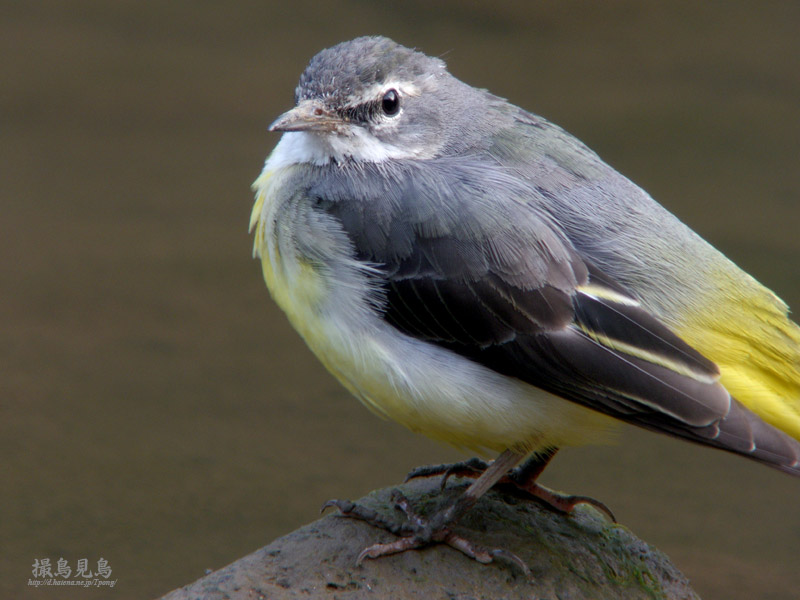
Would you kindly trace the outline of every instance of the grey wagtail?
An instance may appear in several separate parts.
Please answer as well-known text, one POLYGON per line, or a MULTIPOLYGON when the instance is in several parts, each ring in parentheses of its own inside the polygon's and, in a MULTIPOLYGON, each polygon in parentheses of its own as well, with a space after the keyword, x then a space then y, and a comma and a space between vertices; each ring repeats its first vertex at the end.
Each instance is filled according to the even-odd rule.
MULTIPOLYGON (((572 136, 546 120, 450 76, 443 62, 381 37, 362 37, 319 52, 304 71, 295 92, 296 106, 279 117, 268 129, 284 133, 254 184, 256 199, 250 223, 270 294, 318 358, 347 389, 373 411, 412 430, 459 447, 501 453, 492 464, 463 463, 455 472, 476 478, 463 494, 424 520, 402 501, 409 519, 394 542, 366 547, 358 561, 442 541, 485 563, 504 553, 459 538, 448 528, 496 482, 510 482, 564 513, 590 498, 559 495, 536 484, 536 478, 559 447, 598 442, 615 419, 745 456, 800 477, 800 328, 787 317, 788 306, 572 136)), ((337 499, 329 502, 347 515, 387 526, 357 505, 337 499)), ((444 466, 413 473, 454 473, 444 466)))

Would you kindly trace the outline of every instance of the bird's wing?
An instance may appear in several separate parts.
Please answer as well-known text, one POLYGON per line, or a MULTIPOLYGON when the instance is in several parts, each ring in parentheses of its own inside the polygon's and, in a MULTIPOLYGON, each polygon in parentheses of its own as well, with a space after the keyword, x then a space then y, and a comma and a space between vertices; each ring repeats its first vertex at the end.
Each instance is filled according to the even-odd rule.
POLYGON ((800 327, 790 320, 786 304, 698 236, 633 183, 602 161, 594 152, 560 128, 535 115, 504 105, 513 116, 513 125, 496 128, 487 152, 508 168, 513 168, 534 187, 576 248, 607 273, 636 293, 637 298, 690 344, 720 367, 720 381, 732 395, 769 423, 800 440, 800 327))
POLYGON ((800 476, 800 443, 768 425, 733 399, 718 381, 719 371, 713 364, 650 314, 619 284, 581 257, 546 214, 537 214, 534 203, 514 200, 525 191, 502 171, 463 161, 441 160, 419 165, 362 167, 344 177, 335 173, 309 191, 322 208, 335 216, 354 244, 358 259, 380 266, 384 318, 402 333, 436 344, 492 369, 633 424, 746 455, 800 476))

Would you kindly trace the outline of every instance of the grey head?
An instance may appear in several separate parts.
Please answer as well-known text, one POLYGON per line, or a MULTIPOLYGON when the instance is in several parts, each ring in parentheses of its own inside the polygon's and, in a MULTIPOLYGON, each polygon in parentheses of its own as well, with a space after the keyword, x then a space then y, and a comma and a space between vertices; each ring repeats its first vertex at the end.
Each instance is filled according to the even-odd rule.
POLYGON ((321 163, 331 159, 379 162, 387 159, 428 158, 464 151, 491 127, 480 125, 486 122, 491 105, 503 102, 484 91, 473 88, 451 76, 442 61, 400 45, 385 37, 361 37, 324 50, 313 57, 301 77, 295 92, 296 107, 280 116, 270 127, 270 131, 301 132, 304 140, 294 140, 298 146, 304 145, 309 162, 321 163))

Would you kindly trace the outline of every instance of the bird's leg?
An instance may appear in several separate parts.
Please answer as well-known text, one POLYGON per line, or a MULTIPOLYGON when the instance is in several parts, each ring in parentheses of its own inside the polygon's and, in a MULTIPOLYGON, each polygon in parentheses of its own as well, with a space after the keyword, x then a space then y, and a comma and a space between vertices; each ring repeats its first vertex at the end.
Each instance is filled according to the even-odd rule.
MULTIPOLYGON (((569 495, 560 494, 535 482, 557 452, 558 448, 548 448, 533 455, 523 464, 497 481, 498 487, 508 488, 513 492, 521 492, 524 497, 537 499, 553 510, 566 514, 571 513, 578 504, 590 504, 605 513, 612 521, 616 522, 614 515, 606 505, 599 501, 587 496, 569 495)), ((479 459, 475 458, 458 463, 419 467, 409 473, 406 480, 442 474, 442 489, 448 478, 454 476, 476 478, 487 468, 487 464, 479 459)))
POLYGON ((330 500, 323 507, 335 506, 345 516, 365 521, 401 537, 389 543, 378 543, 365 548, 356 559, 358 565, 366 558, 374 558, 411 549, 419 548, 435 543, 444 543, 456 549, 482 563, 488 563, 498 557, 503 557, 515 563, 528 575, 528 567, 516 555, 501 549, 481 547, 454 533, 450 527, 477 503, 478 499, 522 459, 523 455, 507 450, 484 470, 463 493, 452 500, 428 517, 421 516, 411 507, 409 501, 396 489, 392 497, 396 508, 405 513, 406 521, 400 525, 392 523, 375 512, 347 501, 337 500, 330 500))
POLYGON ((557 448, 548 448, 543 452, 535 454, 519 467, 512 472, 509 477, 510 483, 518 489, 541 501, 547 506, 558 512, 568 514, 572 512, 578 504, 589 504, 603 512, 614 522, 616 522, 615 516, 607 506, 601 502, 588 496, 570 495, 561 494, 536 483, 536 481, 557 452, 557 448))

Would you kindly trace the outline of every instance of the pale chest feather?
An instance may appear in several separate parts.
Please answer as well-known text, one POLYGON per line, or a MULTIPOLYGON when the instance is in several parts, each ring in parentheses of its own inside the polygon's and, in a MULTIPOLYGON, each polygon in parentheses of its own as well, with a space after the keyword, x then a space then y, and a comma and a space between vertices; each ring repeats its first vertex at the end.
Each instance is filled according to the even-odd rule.
POLYGON ((293 166, 265 172, 256 182, 257 197, 250 224, 255 230, 255 254, 261 258, 264 277, 270 293, 311 349, 330 372, 371 410, 421 433, 460 446, 498 451, 510 447, 530 449, 545 445, 570 445, 595 440, 609 420, 598 414, 545 393, 515 379, 508 378, 439 347, 401 334, 380 317, 380 273, 376 266, 356 261, 350 240, 330 215, 319 213, 291 184, 293 166))
POLYGON ((370 303, 375 301, 374 290, 368 281, 372 267, 352 259, 352 250, 346 235, 330 216, 315 210, 292 183, 294 167, 284 167, 274 171, 266 169, 256 182, 257 196, 251 217, 251 230, 255 229, 254 254, 261 258, 264 278, 271 295, 307 341, 325 328, 322 324, 332 317, 347 321, 351 327, 363 321, 363 313, 368 312, 370 303))

